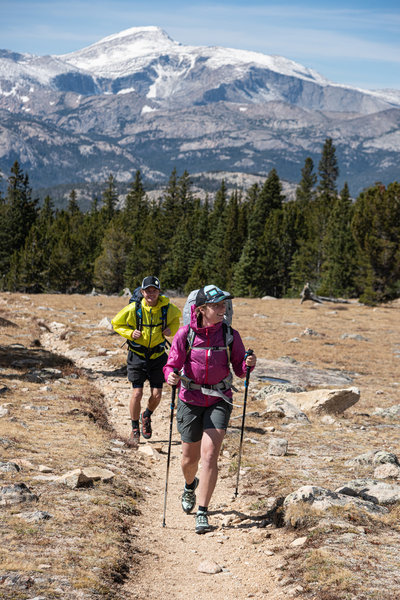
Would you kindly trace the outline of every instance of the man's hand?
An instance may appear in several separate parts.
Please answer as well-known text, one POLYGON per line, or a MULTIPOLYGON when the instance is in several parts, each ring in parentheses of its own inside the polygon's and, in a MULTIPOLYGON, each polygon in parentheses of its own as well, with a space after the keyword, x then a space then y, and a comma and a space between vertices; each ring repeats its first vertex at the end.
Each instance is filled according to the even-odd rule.
POLYGON ((167 327, 163 332, 162 330, 162 334, 164 337, 168 337, 171 336, 171 331, 169 327, 167 327))
POLYGON ((168 375, 167 382, 168 384, 172 386, 178 385, 180 378, 176 373, 172 372, 168 375))
POLYGON ((141 337, 142 333, 141 331, 136 329, 132 332, 131 337, 133 339, 139 339, 141 337))

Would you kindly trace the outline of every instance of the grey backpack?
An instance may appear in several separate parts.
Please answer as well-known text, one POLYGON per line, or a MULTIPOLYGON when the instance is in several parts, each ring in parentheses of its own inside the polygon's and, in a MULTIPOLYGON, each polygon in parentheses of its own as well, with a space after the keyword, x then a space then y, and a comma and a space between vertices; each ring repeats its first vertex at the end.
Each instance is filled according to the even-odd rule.
MULTIPOLYGON (((232 299, 224 301, 226 302, 226 308, 225 319, 223 323, 224 346, 220 348, 214 348, 216 349, 226 350, 229 365, 231 352, 233 341, 233 334, 231 325, 233 313, 232 299)), ((189 325, 186 345, 187 353, 189 353, 192 347, 195 336, 195 333, 190 326, 191 314, 191 306, 194 305, 197 294, 199 290, 195 289, 189 294, 183 309, 183 325, 189 325)))
MULTIPOLYGON (((190 325, 191 313, 191 307, 195 302, 196 297, 199 290, 198 289, 191 291, 187 298, 183 311, 183 325, 190 325)), ((232 321, 233 312, 232 301, 231 299, 225 301, 226 303, 226 307, 225 322, 227 325, 231 325, 232 321)), ((226 293, 228 296, 228 292, 223 292, 226 293)))

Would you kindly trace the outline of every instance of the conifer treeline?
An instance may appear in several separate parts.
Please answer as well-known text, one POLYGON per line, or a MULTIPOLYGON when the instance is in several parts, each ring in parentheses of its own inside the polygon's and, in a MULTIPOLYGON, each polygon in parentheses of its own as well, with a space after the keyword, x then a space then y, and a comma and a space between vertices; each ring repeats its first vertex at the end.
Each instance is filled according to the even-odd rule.
POLYGON ((119 293, 124 287, 135 288, 146 274, 158 274, 164 288, 185 292, 211 282, 240 296, 297 296, 307 280, 318 294, 339 297, 360 297, 362 301, 373 304, 400 296, 400 186, 398 181, 386 186, 378 184, 362 192, 353 203, 346 183, 338 194, 336 184, 339 171, 332 139, 328 138, 323 147, 317 175, 311 158, 306 159, 294 201, 285 201, 277 172, 272 168, 264 184, 255 184, 244 193, 236 191, 229 194, 224 180, 214 197, 201 201, 193 196, 189 174, 185 171, 180 177, 174 169, 161 199, 151 201, 147 198, 140 171, 136 173, 122 209, 117 209, 116 181, 110 174, 100 201, 94 200, 89 211, 84 214, 79 208, 75 190, 70 193, 68 209, 55 211, 50 197, 46 197, 42 207, 33 199, 28 177, 15 161, 8 179, 6 193, 0 197, 0 290, 38 292, 87 293, 93 288, 106 293, 119 293))

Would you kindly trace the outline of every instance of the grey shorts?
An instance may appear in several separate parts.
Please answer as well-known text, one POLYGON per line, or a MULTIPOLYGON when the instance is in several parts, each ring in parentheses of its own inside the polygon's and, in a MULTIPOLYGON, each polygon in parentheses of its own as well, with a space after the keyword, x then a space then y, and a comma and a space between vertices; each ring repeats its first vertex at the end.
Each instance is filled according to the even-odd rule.
POLYGON ((184 402, 180 399, 178 399, 176 419, 177 417, 177 427, 183 442, 193 443, 201 440, 204 430, 209 429, 227 429, 233 406, 222 400, 214 404, 206 407, 189 404, 184 402))

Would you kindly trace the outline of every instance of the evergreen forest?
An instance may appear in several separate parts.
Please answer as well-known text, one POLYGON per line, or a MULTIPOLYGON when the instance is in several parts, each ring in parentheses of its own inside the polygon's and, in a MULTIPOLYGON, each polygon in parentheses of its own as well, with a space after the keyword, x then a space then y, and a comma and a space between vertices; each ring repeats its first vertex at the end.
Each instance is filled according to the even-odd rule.
POLYGON ((272 168, 263 184, 255 184, 245 191, 228 191, 224 179, 215 194, 202 200, 193 195, 189 173, 178 174, 174 169, 163 192, 157 200, 149 200, 139 170, 130 185, 123 208, 119 208, 114 175, 109 175, 100 198, 94 198, 87 213, 80 210, 75 189, 70 192, 68 208, 55 210, 51 197, 47 196, 41 206, 33 197, 28 174, 23 172, 17 160, 13 165, 0 197, 0 290, 33 293, 87 293, 94 289, 105 294, 119 294, 124 288, 135 289, 146 275, 153 274, 160 278, 163 288, 185 294, 207 283, 213 283, 237 296, 261 297, 267 295, 278 297, 298 296, 305 283, 309 282, 314 292, 320 295, 344 298, 358 298, 367 305, 385 302, 400 296, 400 185, 397 181, 385 186, 378 182, 352 200, 347 183, 338 191, 336 183, 339 173, 335 148, 328 137, 322 149, 320 161, 316 170, 311 157, 305 160, 294 201, 285 199, 278 173, 272 168))

